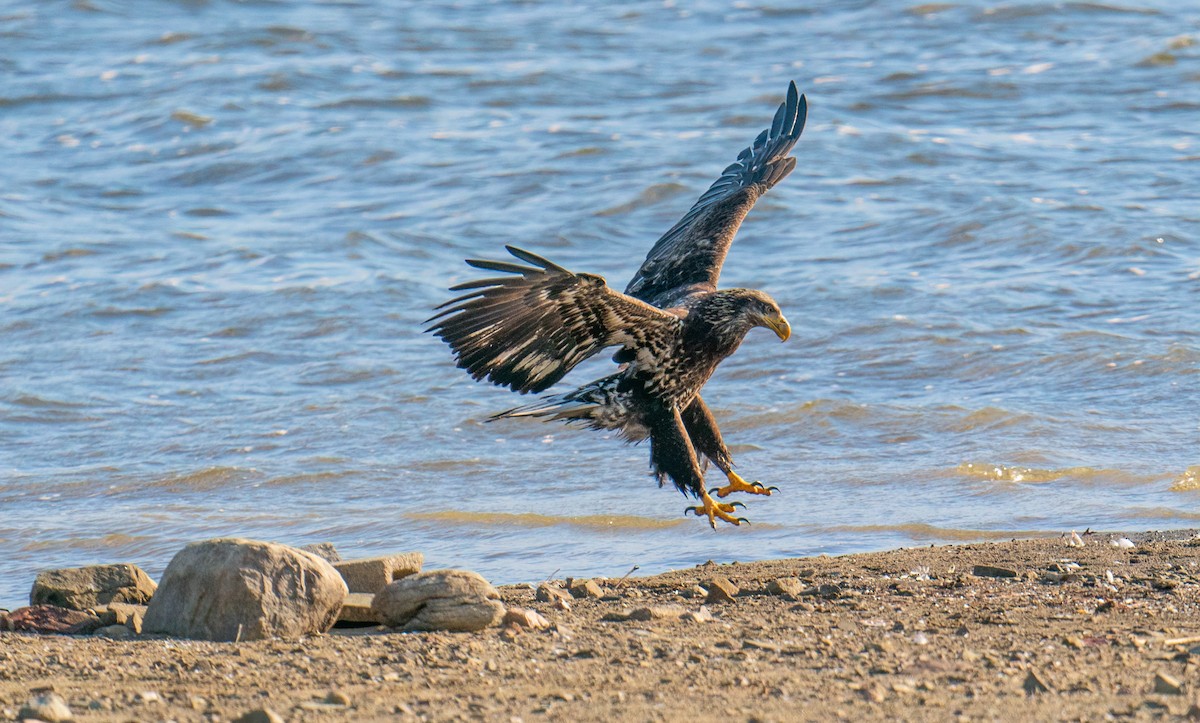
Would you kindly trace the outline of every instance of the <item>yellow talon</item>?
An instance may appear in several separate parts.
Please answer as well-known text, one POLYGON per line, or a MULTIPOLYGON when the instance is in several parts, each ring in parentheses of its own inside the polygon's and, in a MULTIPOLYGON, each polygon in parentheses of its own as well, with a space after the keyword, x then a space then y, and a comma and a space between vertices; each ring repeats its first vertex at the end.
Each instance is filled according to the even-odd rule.
POLYGON ((715 492, 718 497, 723 498, 735 492, 743 492, 760 495, 770 496, 773 491, 778 491, 778 487, 765 487, 759 482, 748 483, 735 472, 731 471, 726 474, 730 484, 723 487, 715 488, 715 492))
POLYGON ((712 499, 708 492, 702 492, 701 499, 701 505, 685 508, 685 514, 690 512, 699 517, 707 517, 711 527, 716 528, 715 520, 719 519, 737 526, 743 522, 750 524, 745 517, 734 517, 732 514, 738 506, 745 507, 741 502, 727 503, 720 503, 712 499))

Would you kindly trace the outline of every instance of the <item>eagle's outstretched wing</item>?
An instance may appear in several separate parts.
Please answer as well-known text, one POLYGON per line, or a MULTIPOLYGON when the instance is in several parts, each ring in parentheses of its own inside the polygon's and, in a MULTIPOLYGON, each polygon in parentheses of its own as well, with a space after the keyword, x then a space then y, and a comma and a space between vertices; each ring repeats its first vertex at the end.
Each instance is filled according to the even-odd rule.
POLYGON ((452 287, 451 291, 470 291, 437 307, 441 311, 425 323, 435 322, 427 330, 449 343, 461 368, 465 369, 477 380, 484 378, 518 392, 541 392, 559 380, 574 366, 607 346, 622 345, 634 352, 647 352, 669 339, 681 323, 679 317, 610 289, 600 276, 573 273, 541 257, 509 245, 508 252, 531 266, 502 261, 468 260, 470 266, 514 275, 476 280, 452 287))
POLYGON ((803 131, 807 110, 806 100, 791 82, 786 99, 777 110, 771 127, 765 130, 738 157, 675 225, 659 239, 626 289, 625 294, 658 306, 674 305, 682 294, 695 287, 715 289, 723 261, 741 222, 759 197, 793 170, 797 160, 787 156, 803 131))

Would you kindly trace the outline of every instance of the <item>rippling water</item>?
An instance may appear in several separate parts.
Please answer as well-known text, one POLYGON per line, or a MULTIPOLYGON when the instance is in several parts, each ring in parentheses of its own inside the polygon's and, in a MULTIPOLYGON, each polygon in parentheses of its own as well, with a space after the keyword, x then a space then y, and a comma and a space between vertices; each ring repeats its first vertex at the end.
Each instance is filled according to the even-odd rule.
MULTIPOLYGON (((476 568, 498 582, 642 569, 1091 528, 1149 529, 1195 525, 1200 517, 1200 339, 1200 11, 1183 2, 894 3, 890 2, 588 4, 460 2, 446 7, 414 3, 221 1, 0 3, 0 606, 20 604, 37 568, 132 560, 156 574, 186 541, 233 534, 298 543, 332 540, 348 555, 420 548, 431 565, 476 568), (512 242, 623 287, 651 244, 769 120, 791 78, 808 94, 810 113, 796 172, 754 209, 729 257, 723 283, 769 290, 794 323, 790 343, 753 332, 706 389, 745 476, 783 487, 781 495, 748 502, 752 528, 712 530, 680 515, 686 500, 647 477, 647 449, 547 424, 481 421, 517 398, 470 381, 419 324, 468 272, 463 256, 497 257, 512 242)), ((568 377, 576 383, 607 370, 599 361, 568 377)))

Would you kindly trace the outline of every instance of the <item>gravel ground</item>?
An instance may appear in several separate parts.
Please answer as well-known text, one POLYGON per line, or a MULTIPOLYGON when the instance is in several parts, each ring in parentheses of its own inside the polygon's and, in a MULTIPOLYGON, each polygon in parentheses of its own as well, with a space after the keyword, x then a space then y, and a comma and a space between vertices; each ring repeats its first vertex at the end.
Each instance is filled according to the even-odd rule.
POLYGON ((129 641, 0 633, 0 718, 15 719, 29 698, 51 688, 81 721, 229 721, 263 708, 294 721, 427 719, 550 720, 829 720, 914 719, 1059 720, 1200 718, 1200 566, 1200 540, 1193 531, 1122 536, 1109 534, 898 550, 878 553, 723 565, 710 563, 653 577, 600 582, 604 597, 572 599, 565 605, 537 601, 531 585, 501 588, 507 606, 538 611, 551 625, 542 631, 511 625, 473 634, 400 634, 377 628, 336 629, 329 635, 306 640, 219 644, 144 637, 129 641), (1114 546, 1124 536, 1135 546, 1114 546))

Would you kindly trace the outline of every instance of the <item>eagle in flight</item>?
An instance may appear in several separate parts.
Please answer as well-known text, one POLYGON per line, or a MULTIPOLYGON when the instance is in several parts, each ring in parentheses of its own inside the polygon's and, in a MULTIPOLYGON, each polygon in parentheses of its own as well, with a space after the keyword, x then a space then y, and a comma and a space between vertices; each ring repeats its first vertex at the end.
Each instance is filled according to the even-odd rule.
POLYGON ((534 417, 564 420, 600 430, 615 430, 628 442, 650 441, 650 465, 661 486, 669 478, 680 491, 697 499, 700 504, 684 509, 715 524, 717 519, 736 525, 748 520, 733 515, 741 502, 718 502, 733 493, 768 495, 777 488, 747 482, 733 470, 732 457, 700 392, 720 362, 733 353, 753 327, 766 327, 786 342, 792 330, 774 299, 759 290, 716 288, 722 264, 737 230, 757 199, 792 171, 797 159, 788 155, 804 129, 807 105, 793 81, 773 120, 701 196, 682 218, 657 241, 623 293, 613 290, 601 276, 573 272, 528 251, 507 245, 508 252, 522 263, 469 259, 469 266, 502 274, 453 286, 450 291, 466 292, 439 306, 427 329, 450 346, 459 366, 477 380, 483 379, 520 393, 543 392, 581 362, 607 347, 619 347, 612 359, 619 365, 616 372, 566 393, 544 397, 537 403, 501 412, 492 418, 534 417), (710 460, 725 474, 728 484, 706 491, 700 458, 710 460))

